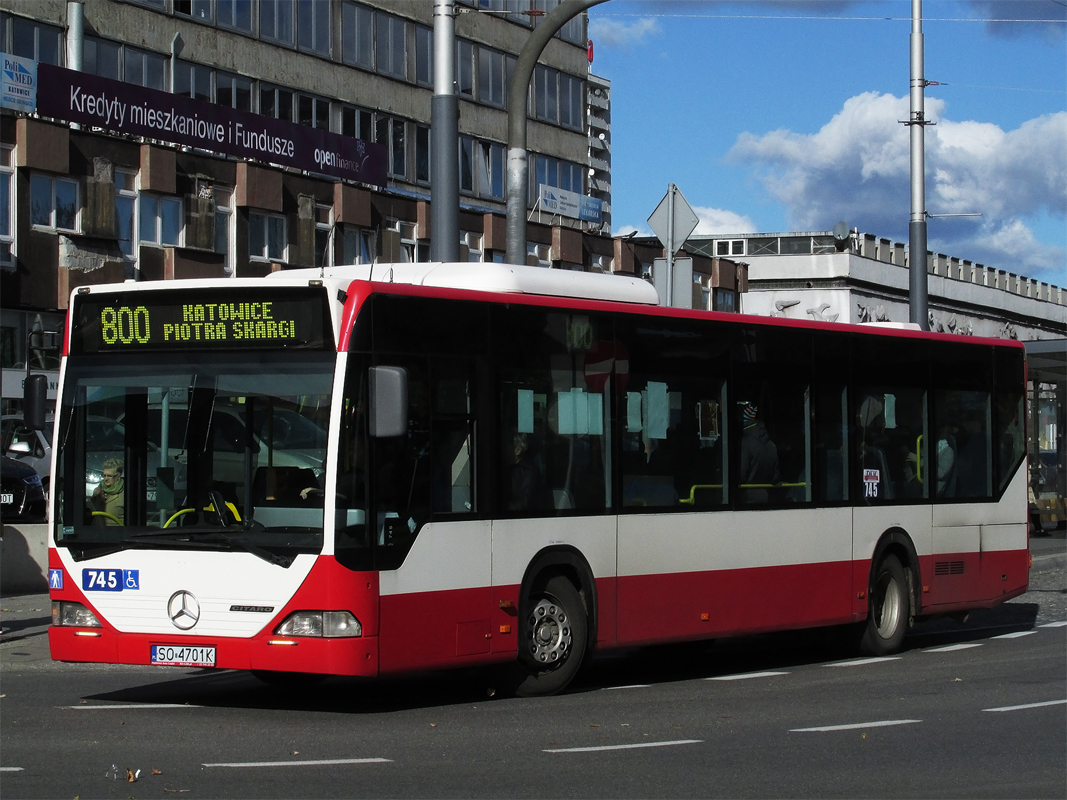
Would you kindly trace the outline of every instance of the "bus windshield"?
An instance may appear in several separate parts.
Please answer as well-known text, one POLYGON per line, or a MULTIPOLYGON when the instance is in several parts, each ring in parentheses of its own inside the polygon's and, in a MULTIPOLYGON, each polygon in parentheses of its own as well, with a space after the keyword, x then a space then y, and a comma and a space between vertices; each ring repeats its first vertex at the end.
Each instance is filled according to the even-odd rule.
POLYGON ((73 357, 69 359, 57 436, 57 543, 70 549, 76 558, 90 558, 128 548, 161 548, 247 551, 286 567, 297 553, 318 553, 322 544, 324 467, 327 456, 327 432, 334 359, 329 352, 286 351, 269 353, 170 353, 73 357))

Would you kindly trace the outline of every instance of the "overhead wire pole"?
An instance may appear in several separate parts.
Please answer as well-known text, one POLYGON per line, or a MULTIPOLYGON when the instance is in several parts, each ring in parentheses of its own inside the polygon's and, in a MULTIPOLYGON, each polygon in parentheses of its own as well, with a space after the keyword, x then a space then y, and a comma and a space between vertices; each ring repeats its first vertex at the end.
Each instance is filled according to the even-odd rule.
POLYGON ((526 244, 528 164, 527 141, 527 103, 530 81, 538 59, 552 37, 569 21, 582 12, 608 0, 564 0, 557 7, 547 14, 533 32, 519 55, 509 88, 508 107, 508 145, 506 175, 506 262, 513 264, 526 264, 526 244))
POLYGON ((909 312, 910 322, 918 324, 922 330, 929 330, 927 257, 927 217, 925 199, 924 127, 927 123, 924 110, 924 94, 926 83, 924 76, 924 46, 922 30, 922 0, 912 0, 912 27, 910 39, 910 115, 907 124, 910 130, 910 154, 911 210, 909 226, 909 312))
POLYGON ((459 259, 458 119, 458 100, 455 83, 455 13, 454 0, 434 0, 434 91, 431 108, 431 261, 453 262, 459 259))

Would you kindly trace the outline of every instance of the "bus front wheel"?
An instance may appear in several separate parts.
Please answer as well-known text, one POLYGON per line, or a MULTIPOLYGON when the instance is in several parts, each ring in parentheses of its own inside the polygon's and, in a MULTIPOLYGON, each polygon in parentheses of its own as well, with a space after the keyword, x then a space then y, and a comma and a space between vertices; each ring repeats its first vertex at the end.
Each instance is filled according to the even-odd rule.
POLYGON ((585 605, 579 592, 569 580, 560 574, 550 578, 541 589, 533 591, 523 609, 519 661, 525 675, 514 692, 520 696, 550 695, 563 690, 572 680, 580 669, 588 644, 588 622, 585 605))
POLYGON ((891 554, 884 557, 879 564, 870 584, 868 617, 860 644, 862 652, 869 655, 881 656, 896 652, 901 645, 909 623, 910 615, 909 588, 906 573, 898 558, 891 554))

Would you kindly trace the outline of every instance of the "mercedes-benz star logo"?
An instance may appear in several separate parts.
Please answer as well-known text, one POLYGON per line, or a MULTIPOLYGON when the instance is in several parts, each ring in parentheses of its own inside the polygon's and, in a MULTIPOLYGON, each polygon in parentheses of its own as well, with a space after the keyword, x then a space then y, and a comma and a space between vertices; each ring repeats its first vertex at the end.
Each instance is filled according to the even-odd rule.
POLYGON ((174 625, 181 630, 189 630, 197 624, 200 614, 200 609, 198 601, 192 593, 186 590, 179 590, 170 597, 167 608, 169 617, 174 625))

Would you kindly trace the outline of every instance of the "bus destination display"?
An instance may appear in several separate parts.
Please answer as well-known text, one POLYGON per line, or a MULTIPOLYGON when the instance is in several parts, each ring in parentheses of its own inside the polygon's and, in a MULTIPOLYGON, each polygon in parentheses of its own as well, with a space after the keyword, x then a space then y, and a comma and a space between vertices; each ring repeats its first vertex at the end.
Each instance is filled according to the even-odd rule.
POLYGON ((90 353, 123 350, 255 349, 281 347, 322 348, 329 339, 322 289, 294 290, 289 287, 281 297, 276 291, 249 290, 243 298, 234 300, 232 290, 216 295, 213 291, 195 290, 136 292, 76 298, 75 326, 72 337, 72 352, 90 353))

